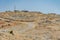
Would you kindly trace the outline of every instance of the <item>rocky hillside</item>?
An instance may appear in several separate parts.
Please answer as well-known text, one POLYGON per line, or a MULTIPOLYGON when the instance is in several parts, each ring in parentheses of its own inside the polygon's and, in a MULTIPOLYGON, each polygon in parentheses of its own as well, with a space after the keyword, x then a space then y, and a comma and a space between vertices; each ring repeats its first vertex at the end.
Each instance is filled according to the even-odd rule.
POLYGON ((6 12, 0 12, 0 40, 60 40, 60 15, 56 14, 51 14, 53 13, 49 14, 44 14, 40 12, 35 12, 21 11, 12 11, 14 12, 10 11, 12 12, 8 11, 6 12))

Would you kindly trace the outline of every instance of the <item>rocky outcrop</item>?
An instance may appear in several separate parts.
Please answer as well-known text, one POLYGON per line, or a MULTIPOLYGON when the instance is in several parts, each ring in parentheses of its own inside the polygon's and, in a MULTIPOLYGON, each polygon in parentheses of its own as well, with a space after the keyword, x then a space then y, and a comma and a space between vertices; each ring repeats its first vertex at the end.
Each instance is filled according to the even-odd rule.
POLYGON ((4 12, 0 13, 0 40, 60 40, 60 15, 54 14, 44 14, 40 12, 23 12, 19 11, 21 12, 4 12))

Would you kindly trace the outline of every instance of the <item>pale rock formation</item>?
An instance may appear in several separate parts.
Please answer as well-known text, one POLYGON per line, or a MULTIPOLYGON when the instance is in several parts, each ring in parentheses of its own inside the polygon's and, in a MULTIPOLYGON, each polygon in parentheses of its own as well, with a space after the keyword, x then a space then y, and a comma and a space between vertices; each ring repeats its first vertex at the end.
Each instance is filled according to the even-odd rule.
POLYGON ((21 12, 4 12, 0 13, 0 40, 60 40, 60 15, 54 14, 44 14, 40 12, 27 12, 21 11, 23 12, 19 11, 21 12))

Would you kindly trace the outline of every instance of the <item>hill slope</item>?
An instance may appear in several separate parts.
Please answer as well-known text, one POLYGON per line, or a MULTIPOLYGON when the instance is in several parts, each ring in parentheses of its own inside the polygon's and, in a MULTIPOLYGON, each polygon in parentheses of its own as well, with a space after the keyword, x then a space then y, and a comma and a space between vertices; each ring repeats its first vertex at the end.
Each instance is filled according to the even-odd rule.
POLYGON ((40 12, 32 12, 18 11, 20 12, 16 11, 18 12, 1 12, 0 15, 0 40, 60 40, 60 15, 54 14, 44 14, 40 12))

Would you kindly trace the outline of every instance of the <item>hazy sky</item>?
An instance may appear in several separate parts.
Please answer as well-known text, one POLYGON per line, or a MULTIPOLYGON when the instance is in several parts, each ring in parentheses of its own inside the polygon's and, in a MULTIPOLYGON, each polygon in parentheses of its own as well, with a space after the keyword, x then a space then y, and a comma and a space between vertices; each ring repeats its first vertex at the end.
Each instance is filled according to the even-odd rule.
POLYGON ((19 10, 26 10, 35 11, 39 11, 45 13, 52 13, 50 12, 55 13, 60 13, 60 0, 0 0, 0 11, 13 10, 14 10, 14 6, 16 6, 16 9, 19 10))

